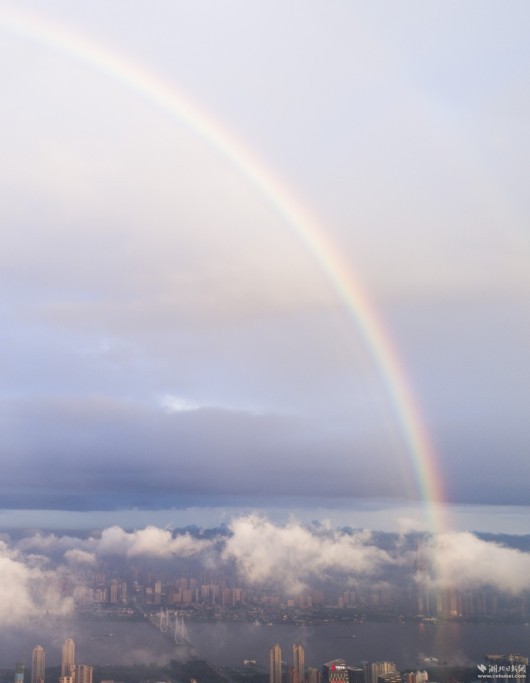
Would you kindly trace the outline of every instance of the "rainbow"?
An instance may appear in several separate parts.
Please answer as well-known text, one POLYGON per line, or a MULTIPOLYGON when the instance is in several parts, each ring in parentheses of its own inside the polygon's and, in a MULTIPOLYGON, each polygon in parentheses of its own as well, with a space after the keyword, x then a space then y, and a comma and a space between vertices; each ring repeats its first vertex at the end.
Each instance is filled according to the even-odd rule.
POLYGON ((255 186, 286 221, 324 273, 340 300, 350 313, 358 331, 378 369, 395 410, 405 439, 418 491, 426 507, 427 522, 433 532, 443 527, 441 505, 444 499, 442 480, 437 468, 437 458, 398 352, 377 314, 376 310, 354 273, 321 227, 287 187, 246 145, 217 120, 199 107, 190 97, 142 66, 64 25, 35 14, 3 6, 0 10, 0 28, 24 39, 36 42, 94 69, 113 79, 190 127, 255 186))

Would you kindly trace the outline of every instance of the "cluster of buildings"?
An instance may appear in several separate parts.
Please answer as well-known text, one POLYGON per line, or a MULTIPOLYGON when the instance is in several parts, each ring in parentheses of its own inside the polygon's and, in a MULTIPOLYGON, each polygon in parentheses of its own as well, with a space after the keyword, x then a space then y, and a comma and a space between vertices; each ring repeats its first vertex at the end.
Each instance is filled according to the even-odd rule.
POLYGON ((460 618, 473 619, 495 618, 527 620, 530 616, 530 597, 528 593, 521 595, 505 594, 488 590, 471 590, 463 591, 455 589, 447 589, 436 591, 418 591, 417 602, 417 610, 419 614, 448 619, 456 619, 460 618))
MULTIPOLYGON (((62 646, 61 673, 58 683, 93 683, 93 667, 85 664, 78 664, 75 660, 75 642, 71 639, 66 639, 62 646)), ((46 655, 45 650, 42 646, 38 645, 32 649, 31 670, 31 683, 45 683, 45 663, 46 655)), ((24 683, 25 675, 25 666, 21 663, 17 663, 15 670, 15 683, 24 683)))
POLYGON ((428 683, 428 675, 426 671, 411 672, 403 674, 396 669, 395 663, 387 661, 377 662, 363 662, 361 667, 348 666, 344 659, 336 659, 324 664, 321 672, 318 668, 305 667, 304 647, 300 644, 293 644, 293 652, 292 665, 285 666, 282 660, 282 653, 279 643, 270 648, 269 656, 270 660, 269 683, 428 683))
POLYGON ((236 577, 218 576, 192 576, 162 577, 151 572, 131 568, 128 577, 119 577, 115 571, 110 574, 101 569, 83 576, 72 589, 75 604, 80 608, 129 605, 132 600, 148 608, 154 606, 201 610, 211 608, 229 612, 255 609, 290 609, 308 611, 324 608, 389 618, 404 616, 408 618, 425 617, 448 619, 488 620, 493 619, 528 621, 530 617, 530 592, 518 596, 477 589, 464 591, 455 589, 427 590, 415 583, 378 589, 368 587, 364 590, 341 589, 338 585, 324 592, 320 589, 309 589, 295 596, 287 596, 272 588, 258 589, 240 585, 236 577))
POLYGON ((216 606, 239 607, 255 600, 254 592, 246 590, 241 587, 228 585, 226 581, 222 580, 202 582, 195 578, 182 577, 167 581, 158 578, 145 584, 139 581, 133 581, 129 589, 126 581, 115 579, 106 582, 99 573, 94 586, 81 585, 74 588, 73 596, 76 604, 81 607, 96 604, 104 604, 113 605, 128 604, 128 597, 134 597, 147 606, 153 605, 163 606, 202 605, 216 606))

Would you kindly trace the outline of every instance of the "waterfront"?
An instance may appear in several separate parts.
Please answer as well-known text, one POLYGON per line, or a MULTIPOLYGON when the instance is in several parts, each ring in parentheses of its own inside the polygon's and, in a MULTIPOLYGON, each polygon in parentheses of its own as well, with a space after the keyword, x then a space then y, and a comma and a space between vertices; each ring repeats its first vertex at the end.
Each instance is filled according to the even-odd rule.
POLYGON ((357 625, 329 624, 315 626, 301 625, 268 625, 221 623, 190 623, 188 627, 191 637, 204 657, 222 666, 235 666, 245 658, 255 659, 259 665, 268 667, 268 650, 275 642, 280 644, 284 661, 292 662, 292 644, 297 641, 305 646, 307 665, 319 667, 325 662, 339 657, 354 665, 364 660, 393 660, 399 668, 413 668, 425 665, 425 657, 436 657, 441 664, 473 666, 482 661, 487 652, 520 652, 528 656, 530 648, 530 627, 518 625, 441 623, 435 624, 407 623, 383 623, 367 622, 357 625))
MULTIPOLYGON (((189 620, 187 624, 192 644, 201 657, 216 665, 228 667, 240 666, 244 659, 255 659, 258 665, 267 668, 269 648, 275 643, 281 644, 284 661, 291 662, 293 642, 304 644, 307 665, 319 667, 326 661, 340 657, 354 666, 364 660, 394 660, 399 668, 414 668, 425 665, 424 658, 437 658, 441 664, 473 666, 482 661, 485 654, 492 652, 517 652, 528 656, 530 652, 530 627, 520 625, 448 623, 429 624, 413 623, 384 623, 300 625, 271 625, 234 622, 202 622, 189 620)), ((61 643, 67 636, 76 639, 78 661, 89 664, 134 664, 158 662, 188 658, 190 650, 182 646, 177 647, 166 634, 162 634, 145 621, 106 620, 61 620, 34 622, 24 629, 5 629, 0 636, 0 666, 8 667, 20 660, 29 665, 31 648, 38 643, 47 650, 47 665, 52 666, 59 664, 61 643)))

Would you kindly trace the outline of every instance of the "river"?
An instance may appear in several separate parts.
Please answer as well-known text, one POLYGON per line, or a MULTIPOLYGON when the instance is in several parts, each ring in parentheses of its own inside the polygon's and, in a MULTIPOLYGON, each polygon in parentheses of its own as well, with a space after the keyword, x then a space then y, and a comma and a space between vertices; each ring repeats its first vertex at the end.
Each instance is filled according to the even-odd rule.
MULTIPOLYGON (((318 667, 330 659, 343 658, 351 665, 358 665, 363 660, 393 660, 400 669, 423 666, 425 658, 435 657, 442 663, 473 666, 483 661, 484 654, 515 652, 530 656, 530 626, 446 623, 431 624, 411 623, 383 623, 304 625, 264 625, 233 622, 206 622, 188 621, 187 626, 193 647, 204 659, 222 666, 240 666, 243 659, 255 659, 260 666, 268 667, 268 651, 273 644, 280 643, 284 661, 292 662, 292 643, 304 644, 306 665, 318 667)), ((0 667, 12 667, 17 660, 30 665, 32 648, 39 643, 46 649, 47 664, 52 667, 60 662, 61 643, 68 637, 73 637, 77 645, 76 661, 88 664, 128 664, 160 662, 175 658, 186 658, 189 653, 185 648, 176 646, 167 635, 162 634, 146 622, 109 620, 94 621, 48 620, 44 622, 34 622, 23 629, 4 628, 0 635, 0 667)))
POLYGON ((434 624, 406 623, 380 623, 366 622, 358 625, 329 624, 316 626, 266 625, 223 623, 192 623, 188 625, 191 638, 196 646, 207 659, 225 666, 236 665, 246 658, 256 659, 259 665, 268 666, 268 650, 274 643, 280 644, 284 661, 292 662, 292 644, 296 642, 304 644, 306 665, 320 667, 324 662, 337 658, 344 658, 348 664, 357 665, 363 660, 390 660, 395 662, 399 668, 409 668, 424 665, 425 658, 435 657, 442 663, 473 666, 482 661, 486 653, 499 652, 518 652, 528 655, 530 648, 530 628, 526 626, 446 623, 434 624))

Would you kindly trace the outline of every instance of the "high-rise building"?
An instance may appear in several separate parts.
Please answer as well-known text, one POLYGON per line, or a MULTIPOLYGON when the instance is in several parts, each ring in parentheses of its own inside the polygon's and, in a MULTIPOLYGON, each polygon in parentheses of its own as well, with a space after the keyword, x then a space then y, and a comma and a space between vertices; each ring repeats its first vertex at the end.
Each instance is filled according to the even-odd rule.
POLYGON ((323 665, 322 678, 323 683, 349 683, 348 670, 344 659, 335 659, 323 665))
POLYGON ((396 672, 396 666, 394 662, 381 661, 383 662, 364 662, 365 678, 366 683, 378 683, 378 677, 385 674, 396 672))
POLYGON ((75 677, 75 642, 71 639, 67 639, 63 644, 62 649, 61 672, 61 677, 75 677))
POLYGON ((24 664, 19 662, 15 666, 15 670, 14 683, 24 683, 24 675, 25 669, 24 664))
POLYGON ((33 648, 32 654, 31 677, 31 683, 44 683, 45 677, 45 651, 43 647, 39 645, 33 648))
POLYGON ((93 668, 94 667, 82 664, 76 665, 75 674, 75 683, 93 683, 93 668))
POLYGON ((377 678, 377 683, 402 683, 402 676, 399 671, 387 672, 389 673, 380 674, 377 678))
POLYGON ((321 678, 319 669, 311 667, 307 667, 307 683, 321 683, 321 678))
POLYGON ((348 667, 348 677, 349 683, 365 683, 366 679, 365 677, 365 673, 364 669, 356 667, 348 667))
POLYGON ((270 666, 269 683, 282 683, 282 668, 281 653, 281 649, 279 644, 275 644, 270 650, 270 666))
POLYGON ((422 671, 418 670, 415 672, 411 672, 407 673, 406 678, 406 683, 428 683, 428 674, 426 670, 422 671))
POLYGON ((305 657, 303 645, 294 643, 293 646, 293 665, 298 683, 305 683, 305 657))

